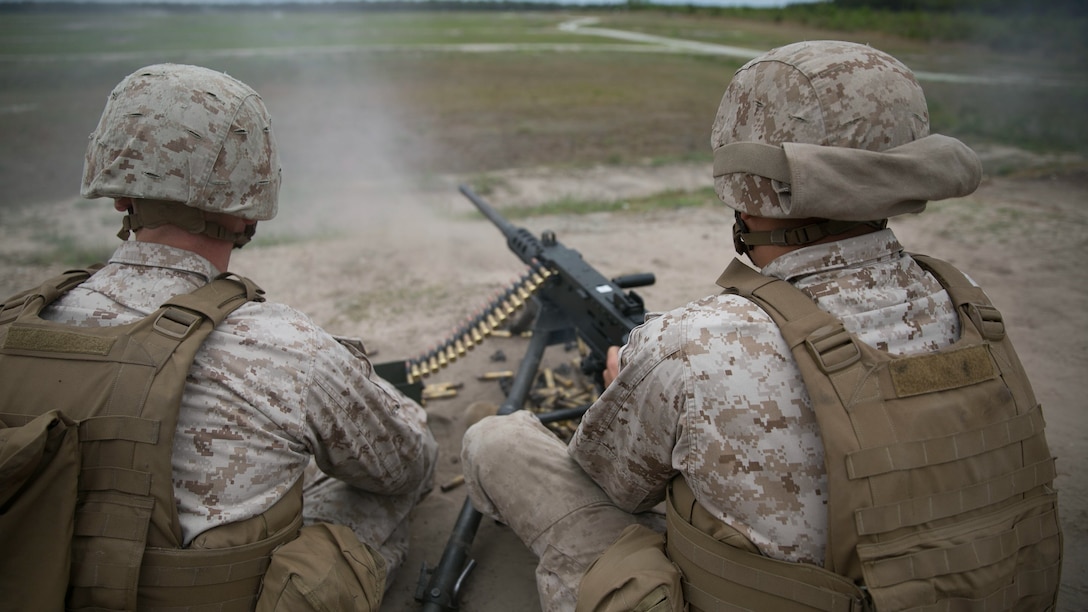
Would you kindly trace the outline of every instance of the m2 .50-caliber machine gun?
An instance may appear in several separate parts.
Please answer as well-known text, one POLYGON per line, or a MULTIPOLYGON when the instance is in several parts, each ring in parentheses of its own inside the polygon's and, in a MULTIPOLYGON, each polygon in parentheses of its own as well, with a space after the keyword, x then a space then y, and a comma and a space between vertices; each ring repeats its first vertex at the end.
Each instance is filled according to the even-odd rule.
MULTIPOLYGON (((653 284, 655 277, 647 273, 609 279, 585 262, 580 253, 561 244, 551 230, 543 232, 539 239, 527 230, 511 224, 467 186, 458 188, 506 237, 508 247, 530 268, 527 276, 533 279, 531 299, 534 307, 530 343, 497 414, 507 415, 523 408, 546 347, 579 339, 589 348, 581 363, 582 372, 595 378, 599 386, 609 347, 624 345, 631 330, 644 321, 646 311, 642 299, 636 294, 625 289, 653 284)), ((416 598, 427 612, 456 610, 461 587, 475 563, 468 555, 482 515, 466 499, 438 565, 433 568, 422 566, 416 598)), ((542 421, 548 422, 579 417, 588 406, 539 415, 542 421)), ((419 366, 409 363, 409 371, 419 366)))

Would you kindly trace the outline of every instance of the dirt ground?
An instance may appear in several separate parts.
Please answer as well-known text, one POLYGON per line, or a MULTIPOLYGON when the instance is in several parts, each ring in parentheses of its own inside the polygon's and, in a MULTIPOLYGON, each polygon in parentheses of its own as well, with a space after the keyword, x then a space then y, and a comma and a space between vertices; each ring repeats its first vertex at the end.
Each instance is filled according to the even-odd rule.
MULTIPOLYGON (((462 177, 436 177, 425 185, 392 185, 376 181, 350 185, 351 199, 328 193, 322 207, 285 207, 281 217, 258 231, 277 240, 237 252, 231 268, 258 281, 273 299, 302 308, 333 333, 362 338, 377 362, 407 359, 431 348, 524 270, 497 232, 455 189, 462 177), (367 202, 370 197, 381 205, 335 206, 335 201, 367 202)), ((1088 580, 1080 569, 1088 562, 1088 479, 1075 467, 1088 461, 1085 415, 1076 408, 1088 392, 1088 269, 1081 259, 1088 254, 1088 174, 1082 169, 1058 174, 1042 172, 1020 177, 987 177, 979 191, 968 198, 932 205, 925 214, 893 221, 892 227, 908 249, 949 259, 983 285, 1001 311, 1047 416, 1049 442, 1058 459, 1060 499, 1066 554, 1060 608, 1075 611, 1088 605, 1088 580)), ((616 213, 532 218, 520 223, 534 232, 553 229, 562 243, 577 250, 606 276, 652 271, 658 282, 637 290, 650 310, 664 310, 717 291, 713 281, 733 256, 730 239, 731 216, 723 209, 707 207, 634 214, 616 213)), ((464 499, 464 486, 438 487, 456 482, 460 439, 478 400, 498 404, 504 398, 498 382, 477 380, 484 372, 515 370, 527 340, 494 337, 426 380, 426 384, 461 383, 455 397, 427 400, 426 407, 442 450, 434 488, 415 512, 411 552, 382 609, 418 610, 414 597, 421 566, 437 564, 464 499)), ((707 185, 710 169, 703 164, 652 167, 587 169, 578 171, 522 170, 493 175, 487 199, 498 207, 538 203, 565 196, 620 198, 707 185)), ((533 579, 535 560, 504 526, 483 520, 470 552, 477 563, 463 585, 460 608, 468 612, 539 610, 533 579)), ((6 265, 0 271, 0 293, 5 294, 60 266, 6 265)), ((9 216, 0 239, 0 255, 34 249, 33 234, 9 216)), ((104 227, 99 233, 108 237, 119 220, 97 208, 74 222, 77 228, 104 227)), ((568 362, 574 357, 560 345, 547 353, 546 365, 568 362)))

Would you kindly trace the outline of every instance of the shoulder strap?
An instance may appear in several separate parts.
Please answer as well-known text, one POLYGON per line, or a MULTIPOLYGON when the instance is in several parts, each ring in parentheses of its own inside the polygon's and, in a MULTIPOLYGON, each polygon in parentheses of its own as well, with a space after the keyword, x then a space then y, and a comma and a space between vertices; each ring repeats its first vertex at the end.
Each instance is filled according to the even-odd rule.
MULTIPOLYGON (((845 328, 840 320, 823 311, 805 294, 785 281, 760 274, 736 258, 717 281, 726 291, 752 300, 769 314, 779 327, 802 374, 825 444, 825 467, 831 493, 848 490, 845 473, 834 464, 830 451, 839 448, 844 454, 857 450, 857 440, 849 429, 849 422, 843 423, 844 407, 881 394, 879 385, 861 359, 863 348, 845 328)), ((827 548, 824 568, 839 574, 860 576, 860 569, 853 572, 845 566, 852 560, 856 537, 853 529, 851 509, 859 500, 846 500, 832 493, 829 497, 827 548)))
POLYGON ((984 338, 993 342, 1001 341, 1005 336, 1005 326, 1001 315, 981 288, 973 284, 963 273, 947 262, 926 255, 912 254, 912 258, 933 275, 946 290, 958 311, 963 312, 984 338))
POLYGON ((996 308, 982 289, 974 284, 963 273, 947 262, 926 255, 912 254, 914 259, 937 278, 947 291, 956 308, 965 327, 970 326, 964 333, 975 333, 989 342, 990 351, 1000 367, 1003 377, 1009 381, 1009 387, 1019 406, 1034 406, 1038 403, 1031 384, 1019 358, 1007 335, 1002 313, 996 308))
POLYGON ((247 278, 227 273, 218 276, 209 283, 190 293, 176 296, 164 303, 154 316, 153 329, 166 337, 182 340, 195 330, 203 322, 207 323, 200 339, 205 337, 234 310, 249 301, 264 302, 264 291, 247 278))
POLYGON ((95 272, 102 267, 102 264, 96 264, 87 268, 70 270, 65 272, 46 281, 37 287, 23 291, 7 298, 0 305, 0 326, 15 319, 22 311, 24 307, 31 303, 34 298, 41 298, 42 302, 37 307, 39 311, 63 294, 83 282, 95 272))
MULTIPOLYGON (((133 409, 138 406, 143 418, 161 422, 161 442, 148 450, 158 453, 157 463, 168 475, 172 470, 171 449, 185 380, 196 354, 209 334, 233 311, 250 301, 264 301, 263 291, 247 278, 223 274, 193 292, 176 296, 163 304, 158 311, 149 315, 132 335, 132 343, 152 356, 156 363, 153 380, 148 383, 135 379, 123 382, 132 393, 133 409)), ((180 546, 180 527, 173 498, 173 479, 155 479, 161 486, 156 498, 172 502, 157 504, 147 544, 155 546, 180 546)))
POLYGON ((178 295, 166 302, 163 306, 182 308, 202 315, 213 323, 212 328, 237 308, 250 301, 264 302, 264 291, 248 278, 229 273, 219 275, 209 283, 190 293, 178 295))
POLYGON ((717 284, 727 292, 753 300, 774 319, 792 351, 803 345, 825 372, 839 372, 860 360, 860 352, 852 337, 837 318, 823 311, 803 292, 783 280, 763 275, 746 265, 739 259, 734 259, 718 279, 717 284))

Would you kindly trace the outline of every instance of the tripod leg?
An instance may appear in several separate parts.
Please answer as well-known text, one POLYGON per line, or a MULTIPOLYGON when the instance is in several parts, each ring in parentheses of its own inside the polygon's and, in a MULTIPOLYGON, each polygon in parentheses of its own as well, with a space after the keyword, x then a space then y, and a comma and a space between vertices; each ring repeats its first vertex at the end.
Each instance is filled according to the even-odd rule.
MULTIPOLYGON (((457 610, 460 586, 475 562, 468 555, 482 516, 471 504, 470 500, 466 499, 439 563, 433 570, 428 570, 426 563, 421 570, 420 581, 417 587, 416 599, 424 603, 423 612, 444 612, 457 610)), ((497 414, 508 415, 522 408, 531 389, 547 346, 560 341, 558 332, 564 328, 562 314, 548 304, 540 304, 528 347, 516 373, 509 391, 497 414)))

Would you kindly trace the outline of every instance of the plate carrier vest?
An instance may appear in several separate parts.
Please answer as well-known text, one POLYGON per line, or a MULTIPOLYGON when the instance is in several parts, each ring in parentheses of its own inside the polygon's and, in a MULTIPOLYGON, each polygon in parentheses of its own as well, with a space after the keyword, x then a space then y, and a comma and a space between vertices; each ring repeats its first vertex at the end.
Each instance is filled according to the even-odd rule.
POLYGON ((736 259, 722 275, 717 284, 760 305, 778 325, 800 369, 820 427, 829 482, 828 543, 824 567, 775 560, 721 542, 708 535, 707 512, 695 500, 682 476, 671 483, 667 511, 667 551, 682 571, 685 600, 693 611, 742 609, 986 611, 1051 609, 1056 605, 1062 557, 1062 542, 1054 490, 1055 464, 1046 444, 1042 411, 1006 334, 1002 317, 979 288, 948 263, 916 254, 913 258, 934 275, 947 290, 961 319, 962 337, 949 347, 929 353, 895 357, 866 345, 845 330, 844 325, 787 282, 761 275, 736 259))
MULTIPOLYGON (((224 274, 194 292, 173 297, 148 317, 130 324, 93 328, 62 325, 39 318, 40 312, 64 293, 88 278, 98 267, 71 271, 10 299, 0 309, 0 421, 9 428, 23 427, 43 414, 60 412, 79 438, 78 496, 73 517, 58 517, 55 528, 72 530, 65 605, 67 609, 125 610, 148 609, 252 610, 273 549, 297 536, 301 523, 301 478, 286 497, 260 516, 207 530, 183 550, 172 479, 172 445, 185 381, 197 349, 216 325, 244 303, 264 300, 262 290, 246 278, 224 274)), ((17 531, 20 525, 3 524, 5 531, 17 531)))

